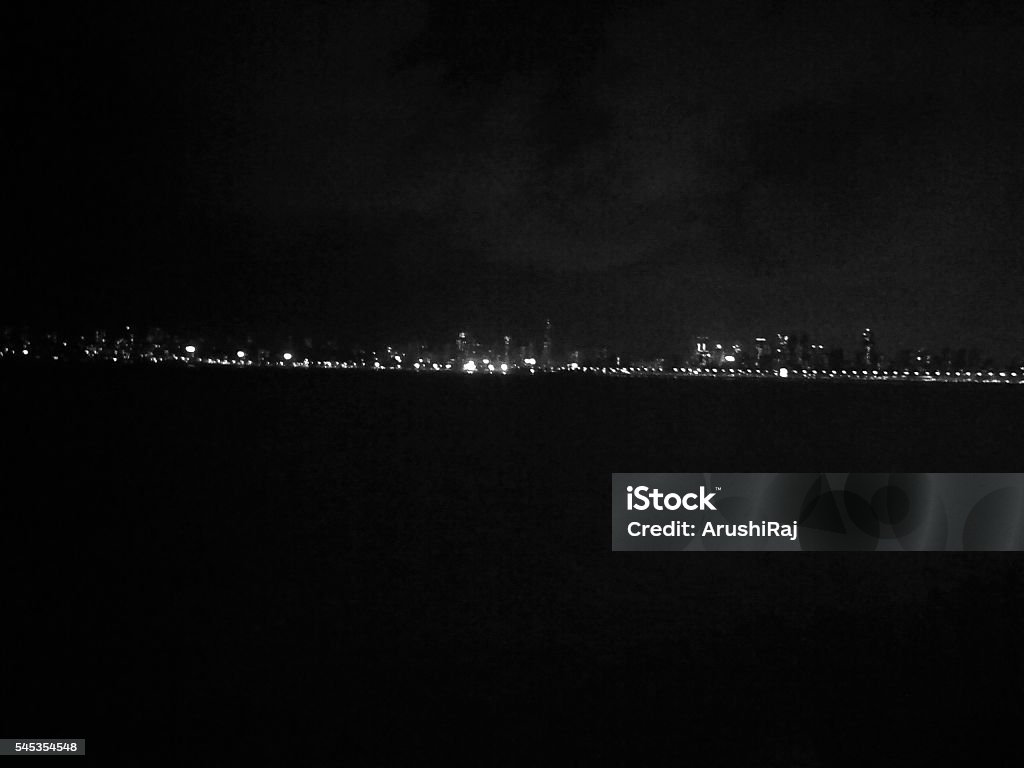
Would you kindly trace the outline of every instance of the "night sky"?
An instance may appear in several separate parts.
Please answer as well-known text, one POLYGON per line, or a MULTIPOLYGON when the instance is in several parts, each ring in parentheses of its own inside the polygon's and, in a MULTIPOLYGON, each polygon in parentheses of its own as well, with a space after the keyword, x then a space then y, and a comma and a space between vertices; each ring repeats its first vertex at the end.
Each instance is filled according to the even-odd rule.
POLYGON ((463 328, 487 342, 503 334, 538 339, 549 316, 560 340, 648 354, 681 352, 697 333, 742 341, 787 328, 853 350, 861 327, 873 327, 883 353, 914 346, 976 347, 1001 357, 1024 352, 1024 15, 1019 3, 714 2, 699 9, 676 3, 427 3, 374 1, 356 3, 138 4, 116 10, 38 5, 6 11, 4 127, 7 229, 0 324, 96 327, 126 322, 176 329, 226 328, 332 337, 345 344, 450 340, 463 328))

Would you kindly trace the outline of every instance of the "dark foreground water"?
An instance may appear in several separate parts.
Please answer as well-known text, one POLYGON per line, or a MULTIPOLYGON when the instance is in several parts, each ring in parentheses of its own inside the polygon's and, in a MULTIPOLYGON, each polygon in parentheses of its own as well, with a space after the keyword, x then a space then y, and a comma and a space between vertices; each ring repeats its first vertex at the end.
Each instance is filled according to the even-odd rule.
POLYGON ((86 736, 93 753, 125 751, 143 735, 180 764, 203 764, 199 749, 261 751, 294 764, 351 760, 359 764, 468 752, 476 762, 504 761, 521 752, 542 761, 567 748, 582 756, 645 762, 668 746, 677 763, 858 766, 892 750, 901 762, 973 757, 987 744, 1014 745, 1023 711, 1020 554, 612 553, 609 548, 611 472, 1022 471, 1024 388, 921 384, 694 381, 382 375, 346 372, 24 368, 0 370, 5 446, 4 541, 3 726, 9 735, 86 736))

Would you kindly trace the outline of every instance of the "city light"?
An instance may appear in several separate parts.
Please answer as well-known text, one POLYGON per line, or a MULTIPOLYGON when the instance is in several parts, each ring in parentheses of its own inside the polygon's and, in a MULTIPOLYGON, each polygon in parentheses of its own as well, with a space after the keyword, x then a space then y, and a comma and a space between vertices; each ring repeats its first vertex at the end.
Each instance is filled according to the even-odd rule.
POLYGON ((606 348, 553 347, 546 339, 543 357, 536 357, 530 339, 513 348, 507 336, 496 360, 493 346, 463 334, 456 347, 432 348, 423 343, 352 350, 352 357, 337 355, 337 342, 328 339, 319 347, 306 338, 307 352, 302 359, 290 351, 270 353, 266 342, 246 337, 246 348, 217 352, 224 340, 203 338, 204 354, 199 356, 197 343, 157 329, 135 330, 131 337, 123 325, 120 332, 109 337, 102 331, 65 341, 53 332, 35 339, 28 335, 16 336, 9 330, 0 343, 0 358, 16 357, 31 360, 73 360, 136 364, 141 362, 254 368, 268 366, 327 369, 440 371, 550 373, 587 372, 614 376, 744 378, 764 380, 773 378, 800 379, 842 378, 859 381, 883 381, 946 382, 1024 383, 1024 357, 1019 353, 1006 364, 981 363, 992 370, 968 370, 954 364, 947 351, 942 362, 924 349, 902 351, 891 358, 873 352, 874 339, 866 340, 864 350, 849 358, 823 353, 824 346, 803 341, 799 347, 784 344, 793 336, 779 333, 780 344, 773 349, 758 345, 756 361, 740 344, 716 344, 700 336, 695 351, 684 357, 682 349, 664 357, 638 358, 610 355, 606 348), (847 369, 828 365, 841 360, 847 369), (951 370, 932 368, 945 363, 951 370))

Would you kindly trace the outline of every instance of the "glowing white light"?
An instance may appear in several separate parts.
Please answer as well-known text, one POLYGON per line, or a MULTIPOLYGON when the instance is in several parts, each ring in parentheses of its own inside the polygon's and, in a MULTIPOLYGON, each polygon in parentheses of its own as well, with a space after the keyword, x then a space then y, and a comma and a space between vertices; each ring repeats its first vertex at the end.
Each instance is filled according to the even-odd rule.
POLYGON ((531 357, 532 358, 525 358, 523 362, 524 362, 524 364, 528 366, 532 366, 536 364, 536 359, 531 357))
POLYGON ((786 368, 780 368, 779 371, 779 376, 782 378, 787 378, 789 374, 788 369, 786 368))
POLYGON ((415 368, 413 369, 419 370, 420 368, 420 364, 419 362, 415 362, 413 367, 415 368))
POLYGON ((246 355, 245 351, 239 350, 236 353, 237 358, 240 359, 244 359, 246 355))
POLYGON ((723 358, 725 362, 735 362, 735 357, 732 355, 727 355, 723 358))
POLYGON ((435 362, 432 366, 433 370, 438 371, 436 370, 440 370, 440 365, 436 363, 435 362))
POLYGON ((471 360, 466 362, 463 366, 463 370, 466 372, 474 372, 476 369, 476 365, 474 361, 471 360))
POLYGON ((568 366, 570 370, 578 370, 580 366, 576 363, 572 363, 568 366))
POLYGON ((488 370, 492 372, 495 370, 495 366, 492 364, 488 364, 488 370))
POLYGON ((507 372, 508 370, 508 366, 506 363, 502 363, 500 367, 502 372, 507 372))
POLYGON ((285 352, 282 357, 286 361, 291 361, 293 356, 290 352, 285 352))
MULTIPOLYGON (((23 356, 27 356, 29 353, 30 352, 26 349, 22 351, 23 356)), ((116 358, 115 359, 116 361, 116 358)))
POLYGON ((190 355, 195 353, 197 348, 193 345, 187 345, 185 348, 186 353, 190 354, 190 355))
POLYGON ((489 359, 483 359, 482 362, 485 365, 489 365, 490 363, 489 359))
POLYGON ((376 361, 375 360, 373 368, 378 369, 382 366, 381 365, 380 362, 376 361))

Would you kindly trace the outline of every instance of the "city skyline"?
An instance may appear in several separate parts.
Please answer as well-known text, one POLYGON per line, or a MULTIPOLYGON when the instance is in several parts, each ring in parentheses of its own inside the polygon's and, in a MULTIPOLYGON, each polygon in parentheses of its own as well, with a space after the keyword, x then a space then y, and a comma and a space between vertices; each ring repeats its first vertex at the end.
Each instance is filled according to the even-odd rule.
POLYGON ((557 335, 548 319, 539 338, 503 336, 497 340, 478 337, 472 330, 459 332, 452 340, 438 344, 408 340, 382 345, 355 345, 347 349, 334 338, 290 335, 273 338, 256 334, 182 333, 155 327, 122 326, 110 332, 101 328, 84 334, 33 331, 27 328, 0 327, 0 360, 14 361, 111 362, 167 362, 220 365, 391 369, 506 373, 516 371, 569 370, 614 373, 628 369, 668 373, 774 373, 782 371, 861 375, 898 373, 939 375, 1024 375, 1024 352, 1006 349, 1002 357, 985 356, 978 348, 943 346, 940 350, 920 346, 888 349, 871 328, 865 328, 850 346, 824 345, 807 332, 783 331, 742 341, 695 335, 689 345, 661 355, 578 344, 557 335))

